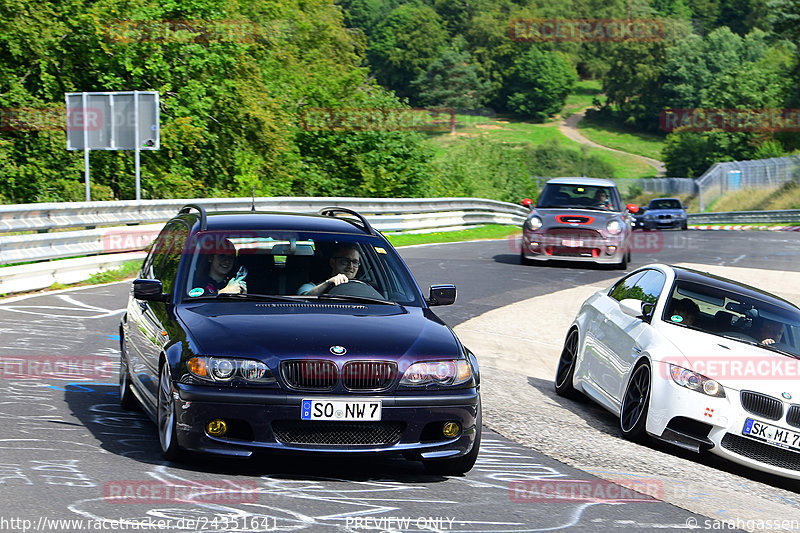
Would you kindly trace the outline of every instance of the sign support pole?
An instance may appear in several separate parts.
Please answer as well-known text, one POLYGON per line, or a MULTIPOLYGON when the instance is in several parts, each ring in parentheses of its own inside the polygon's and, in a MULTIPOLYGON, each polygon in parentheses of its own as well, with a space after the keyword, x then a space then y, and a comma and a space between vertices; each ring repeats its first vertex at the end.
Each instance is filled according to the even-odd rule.
POLYGON ((84 158, 85 174, 85 198, 87 202, 91 201, 90 184, 89 150, 88 133, 88 128, 87 111, 88 107, 87 102, 87 93, 82 93, 82 104, 83 108, 82 112, 83 126, 84 158))
POLYGON ((134 128, 135 150, 135 189, 136 201, 141 200, 140 160, 140 136, 139 113, 139 91, 134 91, 134 111, 135 119, 134 128))

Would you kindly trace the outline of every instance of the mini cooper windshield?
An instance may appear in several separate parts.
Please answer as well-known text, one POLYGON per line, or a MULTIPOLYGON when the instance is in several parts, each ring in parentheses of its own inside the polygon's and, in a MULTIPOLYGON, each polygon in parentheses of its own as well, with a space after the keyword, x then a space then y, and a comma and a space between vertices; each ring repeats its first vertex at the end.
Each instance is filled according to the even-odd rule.
POLYGON ((620 206, 616 204, 616 200, 611 191, 611 187, 588 185, 560 184, 548 183, 543 190, 536 207, 541 208, 566 208, 589 209, 608 211, 621 211, 620 206))
POLYGON ((421 302, 417 286, 395 252, 374 237, 306 232, 257 231, 200 232, 186 244, 186 253, 190 255, 182 293, 184 302, 220 298, 231 300, 265 297, 276 300, 289 300, 309 298, 350 300, 362 302, 421 306, 421 302))
POLYGON ((800 358, 800 310, 788 306, 780 306, 755 298, 724 289, 686 281, 677 281, 665 306, 663 320, 715 335, 740 341, 788 354, 800 358))

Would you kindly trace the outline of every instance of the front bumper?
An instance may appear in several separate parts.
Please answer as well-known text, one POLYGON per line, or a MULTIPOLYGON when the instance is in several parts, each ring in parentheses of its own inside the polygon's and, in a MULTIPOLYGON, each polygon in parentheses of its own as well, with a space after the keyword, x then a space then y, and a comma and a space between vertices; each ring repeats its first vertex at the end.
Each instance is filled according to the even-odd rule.
POLYGON ((800 433, 800 428, 791 426, 785 419, 770 420, 746 411, 741 404, 739 391, 726 389, 726 398, 715 398, 678 386, 665 373, 665 367, 656 366, 653 375, 653 388, 651 392, 651 402, 647 423, 647 432, 654 436, 686 448, 682 443, 676 440, 675 432, 670 429, 692 426, 696 429, 705 427, 704 431, 695 433, 692 443, 717 455, 743 466, 793 479, 800 479, 800 452, 772 445, 742 434, 747 418, 800 433))
POLYGON ((586 233, 577 233, 573 236, 562 233, 550 233, 546 231, 532 231, 523 229, 522 252, 526 259, 537 261, 559 260, 564 261, 581 261, 605 264, 618 264, 622 262, 627 251, 627 235, 624 231, 621 235, 611 236, 604 236, 598 232, 593 235, 586 233))
POLYGON ((187 450, 233 456, 249 456, 258 451, 289 453, 378 454, 411 453, 423 459, 458 457, 471 451, 476 435, 476 419, 479 407, 479 389, 461 389, 444 394, 419 394, 412 396, 351 395, 341 396, 312 393, 259 392, 213 389, 197 385, 175 384, 176 390, 174 397, 177 416, 177 437, 179 445, 187 450), (300 421, 301 400, 315 397, 335 397, 345 400, 380 398, 383 403, 380 422, 344 422, 300 421), (225 437, 212 437, 205 430, 206 423, 214 419, 224 419, 231 429, 225 437), (458 422, 463 430, 455 438, 445 438, 441 433, 441 426, 448 421, 458 422))

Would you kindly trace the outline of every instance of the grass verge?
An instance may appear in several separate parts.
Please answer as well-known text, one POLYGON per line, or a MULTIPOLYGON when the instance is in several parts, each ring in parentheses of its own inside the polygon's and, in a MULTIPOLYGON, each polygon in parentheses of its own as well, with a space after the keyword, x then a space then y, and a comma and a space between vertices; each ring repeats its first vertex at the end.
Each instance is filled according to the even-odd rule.
POLYGON ((491 225, 486 225, 480 227, 453 231, 411 234, 387 234, 385 235, 393 246, 405 246, 423 244, 443 243, 485 239, 501 239, 521 232, 521 226, 491 225))
POLYGON ((600 145, 662 161, 661 151, 665 136, 648 133, 634 132, 612 123, 600 120, 596 117, 587 116, 582 119, 578 126, 580 133, 588 139, 600 145))

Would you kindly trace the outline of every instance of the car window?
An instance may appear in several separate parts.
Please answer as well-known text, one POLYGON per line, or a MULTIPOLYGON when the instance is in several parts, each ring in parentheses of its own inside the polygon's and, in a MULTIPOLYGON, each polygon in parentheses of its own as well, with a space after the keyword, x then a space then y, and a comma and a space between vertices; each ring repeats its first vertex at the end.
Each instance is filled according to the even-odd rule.
POLYGON ((654 304, 656 303, 660 295, 667 277, 662 272, 655 270, 647 270, 644 275, 637 280, 635 284, 626 296, 628 298, 633 298, 647 303, 654 304))
POLYGON ((153 243, 147 257, 144 262, 141 275, 147 278, 161 280, 163 273, 163 263, 173 244, 175 233, 182 224, 177 221, 172 221, 167 223, 153 243))
POLYGON ((154 271, 156 278, 162 281, 164 293, 171 294, 173 289, 178 270, 183 254, 188 234, 188 227, 180 222, 176 222, 169 234, 166 244, 170 247, 163 255, 161 260, 155 264, 154 271))
POLYGON ((644 272, 637 272, 627 276, 616 283, 609 292, 610 297, 618 301, 625 299, 638 280, 646 273, 644 272))
POLYGON ((678 200, 674 199, 662 199, 658 200, 653 200, 650 202, 649 209, 682 209, 682 204, 678 200))
POLYGON ((536 205, 537 208, 592 208, 604 210, 620 211, 618 200, 618 196, 615 192, 614 187, 583 185, 557 184, 547 184, 541 194, 536 205))
POLYGON ((784 351, 800 356, 800 346, 798 346, 800 327, 800 309, 778 306, 757 298, 721 288, 679 280, 674 284, 662 316, 663 321, 699 330, 711 334, 734 339, 784 351), (769 345, 763 344, 768 337, 774 342, 769 345))
POLYGON ((225 286, 229 278, 236 276, 245 281, 247 294, 301 297, 310 289, 333 277, 336 262, 354 265, 352 250, 357 252, 355 283, 347 288, 339 287, 336 293, 366 296, 409 305, 421 305, 422 301, 415 283, 395 251, 382 240, 372 236, 348 235, 309 232, 259 231, 241 232, 201 232, 194 236, 187 247, 191 254, 183 294, 186 301, 214 293, 206 289, 212 256, 222 248, 234 248, 235 260, 225 279, 217 284, 216 291, 225 286))

